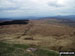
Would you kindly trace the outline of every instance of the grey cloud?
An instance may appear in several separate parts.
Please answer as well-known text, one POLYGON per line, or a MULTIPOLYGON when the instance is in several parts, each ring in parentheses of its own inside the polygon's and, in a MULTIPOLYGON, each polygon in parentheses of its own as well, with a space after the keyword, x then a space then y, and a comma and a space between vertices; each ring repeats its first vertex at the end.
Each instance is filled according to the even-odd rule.
POLYGON ((9 10, 14 10, 19 9, 19 5, 15 2, 11 2, 15 0, 4 0, 6 1, 2 0, 4 1, 1 0, 0 5, 0 11, 9 10))
POLYGON ((49 6, 56 7, 65 7, 63 5, 59 4, 58 5, 55 1, 54 3, 48 3, 49 6))
POLYGON ((61 2, 61 3, 57 3, 57 1, 55 0, 55 1, 52 0, 52 1, 46 0, 47 2, 40 2, 44 0, 39 0, 39 2, 36 1, 36 4, 34 0, 2 0, 2 3, 1 0, 0 0, 0 17, 2 17, 3 14, 3 17, 5 16, 5 17, 14 17, 17 16, 18 17, 18 16, 34 16, 34 15, 38 15, 39 16, 41 15, 42 16, 43 15, 43 16, 49 16, 49 15, 57 15, 58 13, 61 13, 61 14, 75 14, 74 12, 75 10, 73 8, 75 8, 75 5, 74 2, 75 0, 64 0, 64 3, 62 3, 60 0, 58 1, 61 2), (52 1, 53 1, 53 2, 52 1), (61 3, 62 3, 62 4, 61 3))
POLYGON ((8 8, 0 8, 0 11, 9 10, 15 10, 19 8, 14 8, 10 7, 8 8))

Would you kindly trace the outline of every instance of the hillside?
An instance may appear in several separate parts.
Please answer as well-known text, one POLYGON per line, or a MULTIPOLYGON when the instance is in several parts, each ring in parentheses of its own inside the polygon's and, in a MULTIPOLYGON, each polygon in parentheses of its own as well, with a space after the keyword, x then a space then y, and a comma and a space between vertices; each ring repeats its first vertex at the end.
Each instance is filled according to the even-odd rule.
MULTIPOLYGON (((0 40, 1 42, 5 42, 11 44, 22 44, 29 45, 33 47, 37 47, 36 48, 38 47, 42 49, 52 50, 55 51, 59 52, 60 51, 75 51, 75 44, 74 46, 75 42, 75 39, 74 41, 75 37, 75 27, 72 27, 74 26, 74 22, 73 22, 73 26, 71 26, 68 24, 70 23, 69 20, 67 24, 61 22, 65 22, 63 20, 53 19, 49 18, 51 19, 47 18, 49 19, 43 19, 35 20, 31 20, 25 21, 28 23, 26 24, 22 22, 26 22, 23 20, 24 21, 19 20, 21 21, 9 21, 9 23, 7 24, 3 24, 8 22, 8 21, 0 23, 3 25, 0 25, 0 40), (12 22, 12 24, 8 24, 11 22, 12 22), (16 22, 16 24, 13 23, 16 22)), ((67 21, 66 19, 65 23, 67 21)))

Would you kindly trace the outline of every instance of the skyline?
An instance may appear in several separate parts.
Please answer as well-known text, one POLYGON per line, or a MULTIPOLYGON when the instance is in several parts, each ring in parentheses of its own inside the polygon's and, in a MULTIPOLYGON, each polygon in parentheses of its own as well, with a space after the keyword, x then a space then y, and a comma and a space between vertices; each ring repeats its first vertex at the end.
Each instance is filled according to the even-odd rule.
POLYGON ((75 15, 75 0, 0 0, 0 18, 10 18, 15 17, 13 18, 20 17, 26 17, 35 16, 39 17, 44 16, 54 16, 63 15, 61 16, 65 15, 63 16, 70 15, 75 15))

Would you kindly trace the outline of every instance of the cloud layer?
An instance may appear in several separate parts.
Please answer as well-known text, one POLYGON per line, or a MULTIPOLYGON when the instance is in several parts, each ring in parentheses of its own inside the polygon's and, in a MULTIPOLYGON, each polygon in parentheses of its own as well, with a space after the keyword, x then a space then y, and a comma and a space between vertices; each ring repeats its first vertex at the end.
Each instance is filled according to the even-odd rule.
POLYGON ((75 13, 75 0, 0 0, 0 17, 17 17, 30 16, 49 16, 62 15, 75 15, 74 11, 75 13))

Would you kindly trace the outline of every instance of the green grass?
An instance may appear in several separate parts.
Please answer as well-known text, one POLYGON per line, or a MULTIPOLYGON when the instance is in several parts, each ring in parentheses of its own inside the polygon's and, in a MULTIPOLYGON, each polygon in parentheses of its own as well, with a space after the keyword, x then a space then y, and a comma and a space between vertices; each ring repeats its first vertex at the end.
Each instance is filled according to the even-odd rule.
POLYGON ((35 53, 39 56, 59 56, 59 54, 55 53, 53 52, 55 51, 44 50, 42 49, 38 49, 35 53))
MULTIPOLYGON (((6 56, 7 54, 11 54, 15 52, 16 54, 18 54, 17 52, 21 51, 22 48, 22 51, 24 51, 23 49, 25 49, 28 48, 29 46, 26 45, 22 45, 22 44, 7 44, 7 43, 0 42, 0 56, 6 56), (17 52, 14 51, 17 51, 17 52), (5 54, 6 54, 6 55, 5 54)), ((9 56, 9 55, 8 56, 9 56)))
POLYGON ((37 49, 36 51, 32 52, 26 52, 27 47, 28 48, 32 48, 31 47, 30 45, 18 44, 10 44, 2 42, 0 42, 0 56, 59 56, 59 54, 53 51, 46 50, 42 49, 37 49))

